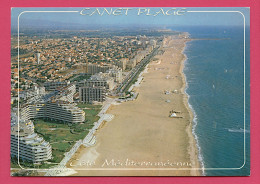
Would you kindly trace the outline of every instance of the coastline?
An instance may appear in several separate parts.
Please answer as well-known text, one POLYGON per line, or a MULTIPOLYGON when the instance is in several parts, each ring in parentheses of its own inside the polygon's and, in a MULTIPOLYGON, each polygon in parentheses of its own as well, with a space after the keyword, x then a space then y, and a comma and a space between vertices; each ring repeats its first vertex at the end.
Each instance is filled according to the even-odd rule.
MULTIPOLYGON (((190 145, 189 144, 188 151, 190 155, 192 161, 192 158, 197 168, 203 168, 203 165, 202 160, 199 159, 199 147, 198 142, 197 142, 195 133, 193 132, 194 124, 194 116, 195 116, 191 106, 190 105, 188 101, 189 99, 188 95, 186 92, 187 85, 186 77, 184 71, 185 65, 185 61, 188 59, 185 53, 184 54, 186 47, 187 49, 187 42, 194 40, 195 39, 190 39, 183 44, 185 45, 183 48, 181 52, 183 54, 184 58, 182 62, 181 61, 180 72, 181 73, 183 82, 183 86, 181 89, 182 93, 184 94, 183 98, 184 104, 186 107, 189 113, 190 117, 190 124, 188 125, 186 130, 189 137, 189 141, 190 145)), ((203 170, 201 170, 196 172, 198 173, 196 174, 200 175, 204 175, 203 170)), ((194 172, 196 170, 191 170, 191 172, 194 172)))
POLYGON ((194 115, 188 104, 188 96, 185 92, 186 86, 186 82, 185 75, 183 71, 186 58, 184 51, 186 47, 186 42, 192 40, 188 39, 175 39, 169 39, 166 47, 162 49, 166 52, 156 56, 160 61, 156 63, 153 61, 149 63, 148 69, 148 73, 143 72, 143 80, 140 86, 134 87, 134 90, 140 94, 136 100, 132 102, 125 102, 119 105, 113 105, 108 111, 108 113, 115 115, 115 119, 108 123, 104 123, 101 129, 97 130, 97 145, 87 148, 81 147, 74 156, 70 163, 69 167, 78 172, 72 176, 166 176, 198 176, 202 174, 200 170, 195 170, 191 169, 185 170, 184 167, 176 168, 172 171, 170 167, 163 169, 139 170, 132 167, 128 170, 124 170, 122 165, 118 165, 111 170, 105 170, 96 166, 101 164, 107 158, 122 161, 129 158, 134 158, 139 161, 146 159, 152 162, 158 160, 162 162, 166 159, 166 161, 173 157, 178 161, 190 162, 189 168, 201 168, 199 161, 197 143, 192 131, 193 127, 193 121, 194 115), (156 117, 169 111, 162 108, 162 113, 157 113, 158 110, 147 109, 149 106, 158 105, 158 107, 172 108, 172 102, 166 103, 164 98, 169 96, 170 101, 175 101, 176 105, 179 109, 183 118, 169 118, 166 114, 166 117, 156 117), (180 92, 168 95, 158 93, 163 93, 164 83, 180 92), (112 152, 108 150, 121 149, 122 145, 130 146, 130 148, 125 148, 121 151, 112 152), (85 160, 96 163, 88 166, 82 164, 85 160), (161 145, 164 139, 173 140, 173 143, 166 141, 166 145, 161 145), (140 113, 137 108, 146 109, 145 114, 140 113), (170 74, 171 78, 167 80, 161 78, 166 76, 166 74, 170 74), (130 136, 130 141, 123 137, 127 132, 130 136), (147 98, 145 94, 151 98, 153 102, 147 102, 147 98), (142 143, 136 137, 144 136, 142 143), (131 129, 131 124, 136 128, 138 133, 131 129), (156 81, 159 81, 157 86, 152 87, 153 82, 157 84, 156 81), (158 130, 158 126, 162 126, 163 123, 166 126, 158 130), (154 149, 153 147, 158 147, 159 151, 154 149), (139 123, 147 119, 147 122, 139 123), (170 148, 166 146, 172 146, 175 148, 170 148), (149 125, 149 131, 146 129, 149 125), (176 62, 169 62, 172 60, 176 62), (163 81, 160 85, 160 81, 163 81), (149 117, 155 115, 154 117, 149 117))

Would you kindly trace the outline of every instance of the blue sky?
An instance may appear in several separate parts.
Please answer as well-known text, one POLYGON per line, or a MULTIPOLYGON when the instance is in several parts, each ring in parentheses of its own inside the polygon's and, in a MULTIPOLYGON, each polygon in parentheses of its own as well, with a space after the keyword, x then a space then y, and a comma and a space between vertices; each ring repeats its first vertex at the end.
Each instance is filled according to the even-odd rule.
MULTIPOLYGON (((201 13, 195 13, 187 12, 182 15, 163 15, 161 11, 157 16, 153 16, 161 9, 159 8, 151 8, 147 7, 146 9, 150 9, 150 13, 154 15, 147 15, 145 13, 138 15, 138 8, 132 8, 130 11, 129 9, 127 17, 124 10, 122 15, 117 16, 104 14, 105 15, 101 16, 96 13, 92 16, 84 15, 80 15, 80 11, 82 10, 86 7, 81 8, 12 8, 12 12, 11 17, 12 25, 17 25, 17 18, 20 13, 24 11, 79 11, 74 13, 43 13, 39 12, 35 13, 30 13, 32 12, 22 14, 20 18, 22 24, 22 20, 30 21, 30 20, 39 22, 43 21, 44 22, 53 21, 68 24, 80 24, 89 25, 93 24, 108 25, 106 24, 115 25, 178 25, 182 26, 189 25, 216 25, 214 26, 223 25, 243 25, 243 18, 241 14, 235 12, 231 13, 224 12, 208 13, 205 12, 201 13)), ((240 11, 245 15, 246 19, 246 25, 250 25, 250 8, 191 8, 187 7, 185 11, 240 11)), ((96 8, 92 8, 84 12, 92 13, 96 8)), ((163 7, 164 13, 171 8, 169 7, 163 7)), ((103 13, 104 8, 97 8, 103 13)), ((112 10, 118 9, 113 7, 112 10)), ((110 10, 110 7, 105 9, 110 10)), ((176 8, 177 10, 182 8, 176 8)), ((173 10, 169 12, 170 14, 173 10)))

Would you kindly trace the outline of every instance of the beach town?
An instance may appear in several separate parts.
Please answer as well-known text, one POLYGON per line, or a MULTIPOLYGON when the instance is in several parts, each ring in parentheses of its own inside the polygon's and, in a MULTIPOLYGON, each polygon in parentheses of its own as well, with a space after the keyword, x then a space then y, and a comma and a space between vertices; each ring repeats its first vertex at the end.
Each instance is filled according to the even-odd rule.
POLYGON ((106 113, 113 114, 114 118, 103 125, 96 135, 97 139, 96 145, 89 147, 81 147, 67 166, 77 172, 73 176, 81 176, 86 175, 93 176, 104 175, 102 176, 114 175, 145 176, 162 175, 166 176, 175 175, 200 175, 200 166, 198 160, 196 143, 192 134, 192 122, 193 116, 191 111, 188 106, 187 97, 184 92, 185 86, 185 77, 182 72, 185 60, 185 56, 183 52, 188 35, 183 38, 175 37, 169 37, 163 41, 161 54, 154 56, 158 59, 149 63, 143 73, 140 74, 139 79, 133 86, 134 93, 138 93, 138 97, 133 101, 127 101, 119 104, 117 103, 112 105, 106 113), (130 158, 136 160, 138 164, 127 165, 126 160, 130 158), (175 162, 175 165, 162 166, 162 163, 170 160, 175 162), (86 166, 86 161, 92 161, 95 165, 86 166), (148 159, 149 163, 155 163, 153 166, 145 164, 148 159), (114 165, 111 170, 111 163, 120 161, 114 165), (197 170, 191 168, 198 168, 197 170))
MULTIPOLYGON (((187 41, 191 40, 188 33, 175 32, 169 36, 169 30, 159 30, 161 37, 148 37, 144 36, 130 37, 117 37, 113 40, 79 38, 75 37, 70 41, 60 39, 44 40, 30 40, 20 48, 27 50, 33 49, 35 54, 31 56, 26 55, 20 59, 21 67, 15 58, 12 67, 12 87, 12 139, 11 154, 14 155, 14 166, 20 165, 25 170, 36 165, 41 166, 36 175, 55 176, 183 176, 195 176, 200 175, 201 167, 198 160, 198 152, 192 130, 193 115, 188 105, 187 96, 185 92, 185 77, 183 73, 184 64, 186 57, 183 52, 187 41), (69 129, 71 136, 70 140, 49 138, 54 133, 63 135, 65 129, 69 129), (60 57, 59 47, 68 56, 60 57), (125 48, 125 53, 118 53, 120 48, 125 48), (89 113, 92 109, 95 113, 91 118, 89 113), (77 55, 77 53, 83 53, 87 50, 86 54, 77 55), (18 152, 18 159, 20 163, 15 161, 18 152), (36 150, 35 154, 27 150, 32 150, 36 150), (75 45, 78 52, 73 52, 75 45), (60 66, 55 70, 49 68, 60 66), (164 31, 168 34, 163 35, 164 31)), ((20 172, 18 168, 12 170, 20 172)))

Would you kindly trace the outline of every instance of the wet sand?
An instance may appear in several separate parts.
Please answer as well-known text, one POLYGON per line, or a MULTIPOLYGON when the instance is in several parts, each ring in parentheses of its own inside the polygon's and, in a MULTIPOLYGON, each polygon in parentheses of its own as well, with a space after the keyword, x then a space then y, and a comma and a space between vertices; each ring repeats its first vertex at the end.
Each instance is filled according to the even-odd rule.
POLYGON ((124 102, 119 105, 114 105, 109 109, 107 113, 115 115, 113 120, 104 124, 96 133, 97 143, 92 147, 87 148, 83 146, 76 153, 67 166, 78 172, 72 176, 196 176, 201 175, 200 170, 190 168, 200 168, 198 160, 196 142, 192 134, 192 122, 193 116, 187 104, 187 97, 184 93, 185 85, 185 79, 182 72, 185 56, 183 53, 187 39, 181 39, 173 38, 165 42, 164 53, 155 57, 159 60, 150 62, 148 66, 148 72, 143 74, 144 79, 139 87, 135 87, 133 90, 139 93, 138 98, 133 101, 124 102), (175 116, 183 118, 169 117, 172 110, 177 112, 175 116), (166 89, 171 94, 165 94, 166 89))

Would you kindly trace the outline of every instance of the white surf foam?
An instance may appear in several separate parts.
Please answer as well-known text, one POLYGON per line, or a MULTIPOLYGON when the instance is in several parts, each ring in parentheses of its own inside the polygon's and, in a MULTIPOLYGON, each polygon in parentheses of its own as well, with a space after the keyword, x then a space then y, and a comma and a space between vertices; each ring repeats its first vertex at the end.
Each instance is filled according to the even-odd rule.
MULTIPOLYGON (((184 70, 183 68, 184 79, 186 84, 184 92, 187 95, 188 99, 188 105, 192 112, 194 117, 193 119, 192 132, 193 135, 196 141, 196 143, 198 150, 198 158, 202 168, 202 175, 204 176, 206 175, 205 170, 205 165, 203 157, 201 151, 201 146, 200 148, 198 137, 195 132, 198 121, 197 120, 197 115, 191 104, 189 103, 190 95, 189 96, 187 92, 188 86, 188 84, 185 73, 184 72, 185 66, 186 68, 186 63, 188 59, 188 58, 185 53, 186 59, 184 62, 184 70)), ((184 53, 187 48, 187 44, 186 43, 186 47, 183 52, 184 53)))
POLYGON ((242 128, 238 129, 232 128, 226 128, 229 132, 240 133, 245 133, 243 132, 248 133, 250 133, 250 130, 245 130, 242 128))

